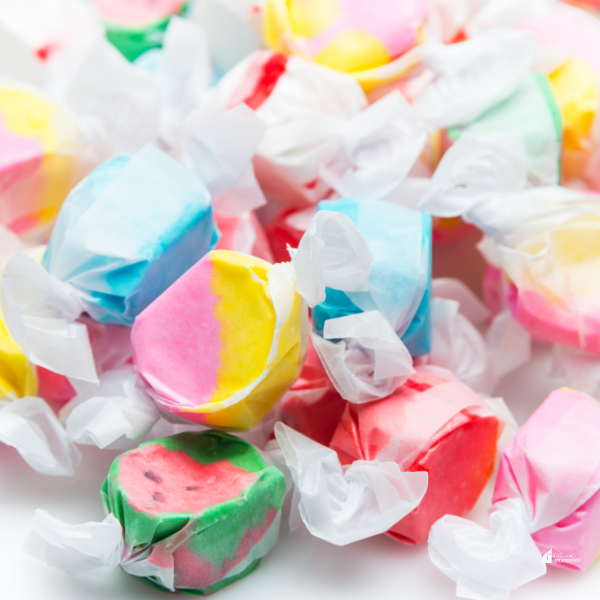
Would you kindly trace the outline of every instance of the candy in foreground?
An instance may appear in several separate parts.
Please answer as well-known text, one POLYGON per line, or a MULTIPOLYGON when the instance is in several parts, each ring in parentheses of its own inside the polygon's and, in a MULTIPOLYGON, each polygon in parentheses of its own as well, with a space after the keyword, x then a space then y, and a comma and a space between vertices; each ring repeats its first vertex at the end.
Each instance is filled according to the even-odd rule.
POLYGON ((419 505, 387 532, 389 536, 404 543, 419 544, 426 540, 432 524, 445 514, 464 515, 473 507, 492 473, 501 423, 493 411, 473 392, 463 384, 433 374, 417 373, 388 398, 364 404, 348 404, 329 447, 336 450, 342 464, 349 465, 359 460, 396 462, 403 472, 427 472, 429 477, 427 492, 419 505))
POLYGON ((78 141, 78 127, 74 116, 63 108, 29 88, 3 83, 0 87, 0 144, 2 148, 0 159, 0 187, 2 194, 0 205, 0 223, 31 242, 40 243, 47 241, 52 226, 62 204, 74 182, 79 150, 78 141))
POLYGON ((175 418, 233 430, 247 430, 263 418, 296 379, 302 366, 307 342, 307 324, 306 308, 299 294, 294 290, 295 278, 289 264, 272 265, 260 259, 231 251, 218 250, 210 252, 149 306, 136 320, 132 332, 132 342, 136 369, 149 388, 149 392, 161 410, 175 418))
POLYGON ((102 487, 102 498, 108 517, 101 523, 88 523, 72 526, 58 521, 43 511, 37 511, 32 533, 26 544, 26 551, 73 575, 105 576, 118 564, 129 574, 139 577, 152 586, 164 590, 207 595, 253 572, 259 565, 260 559, 272 549, 278 538, 281 508, 285 490, 285 478, 277 468, 267 465, 250 444, 226 433, 207 431, 200 433, 185 433, 149 442, 116 458, 102 487), (93 540, 102 538, 101 548, 93 540))
POLYGON ((600 446, 597 433, 600 426, 600 405, 587 395, 564 388, 552 393, 503 450, 494 492, 490 525, 492 529, 486 529, 467 520, 447 515, 433 526, 429 539, 430 556, 437 567, 458 583, 457 595, 472 598, 475 589, 478 598, 508 598, 509 591, 545 574, 547 564, 571 570, 583 570, 590 566, 600 550, 600 446))

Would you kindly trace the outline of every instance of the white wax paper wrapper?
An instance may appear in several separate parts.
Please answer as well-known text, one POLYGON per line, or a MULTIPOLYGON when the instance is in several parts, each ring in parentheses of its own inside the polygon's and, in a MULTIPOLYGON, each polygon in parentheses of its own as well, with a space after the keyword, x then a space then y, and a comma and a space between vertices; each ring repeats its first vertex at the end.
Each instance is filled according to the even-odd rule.
POLYGON ((321 166, 320 175, 339 195, 362 199, 384 199, 400 186, 419 157, 427 141, 427 127, 398 91, 393 91, 351 119, 344 128, 341 137, 341 147, 337 156, 332 163, 321 166))
POLYGON ((560 344, 553 344, 553 355, 552 376, 561 376, 566 378, 568 387, 585 393, 600 400, 600 356, 577 348, 560 344))
POLYGON ((79 294, 68 284, 60 281, 53 277, 33 259, 18 252, 9 261, 3 273, 0 294, 4 321, 11 336, 19 345, 29 360, 35 364, 67 376, 88 381, 97 381, 96 369, 88 335, 85 325, 75 322, 84 308, 79 294))
POLYGON ((200 177, 211 194, 215 211, 225 215, 235 215, 258 208, 267 202, 255 178, 252 158, 267 129, 263 122, 255 116, 253 111, 243 103, 230 110, 207 108, 197 110, 187 119, 182 144, 181 162, 200 177))
POLYGON ((487 344, 493 370, 497 379, 501 378, 528 362, 531 357, 531 335, 513 319, 510 310, 506 310, 495 316, 487 333, 487 344))
POLYGON ((62 476, 73 476, 80 461, 80 453, 67 437, 64 429, 46 402, 40 398, 34 397, 26 397, 4 404, 0 404, 0 442, 4 443, 15 448, 29 465, 36 471, 45 475, 62 476))
POLYGON ((111 513, 101 522, 90 522, 77 525, 70 525, 54 518, 45 511, 38 509, 32 522, 32 530, 26 540, 23 548, 24 552, 44 562, 49 566, 60 569, 70 575, 85 575, 101 578, 106 576, 123 561, 124 553, 123 532, 119 522, 111 513))
POLYGON ((147 434, 160 418, 159 413, 151 399, 143 390, 142 386, 138 384, 137 375, 132 365, 105 373, 101 376, 99 384, 74 398, 60 411, 60 417, 65 423, 67 435, 75 442, 105 448, 123 437, 130 439, 137 439, 147 434))
POLYGON ((424 50, 424 65, 436 74, 436 79, 419 94, 412 104, 418 115, 434 129, 467 124, 512 94, 516 88, 522 75, 528 70, 532 61, 535 47, 534 39, 529 33, 505 29, 497 29, 484 33, 464 42, 448 45, 434 45, 424 50))
POLYGON ((450 217, 463 216, 467 221, 471 210, 487 200, 494 194, 524 190, 527 183, 527 162, 523 135, 506 133, 475 136, 466 134, 453 144, 444 155, 433 176, 430 184, 419 202, 419 208, 439 217, 450 217))
POLYGON ((2 40, 2 51, 0 55, 0 73, 18 80, 51 89, 74 69, 81 61, 95 40, 103 35, 103 29, 91 6, 76 0, 0 0, 0 40, 2 40))
POLYGON ((427 489, 428 476, 426 472, 403 473, 395 462, 355 461, 350 467, 342 467, 336 453, 332 450, 313 441, 281 423, 275 425, 275 433, 301 497, 299 508, 302 519, 312 534, 336 545, 344 545, 383 533, 418 506, 427 489))
POLYGON ((208 48, 204 30, 200 25, 173 15, 169 21, 164 37, 156 73, 160 96, 160 112, 159 135, 162 142, 170 146, 175 144, 185 117, 199 104, 203 93, 209 84, 212 70, 208 48))
POLYGON ((151 75, 133 66, 105 39, 96 42, 70 83, 65 94, 66 104, 78 115, 82 145, 82 161, 92 168, 101 162, 119 152, 134 153, 147 143, 154 141, 158 133, 159 89, 151 75))
POLYGON ((189 18, 200 24, 205 28, 211 55, 219 70, 223 72, 227 72, 240 62, 245 57, 263 46, 262 29, 263 11, 262 13, 263 0, 203 0, 192 4, 189 18))
POLYGON ((345 400, 355 403, 363 403, 387 397, 406 381, 414 371, 412 358, 404 344, 382 314, 378 311, 368 311, 325 321, 323 337, 313 332, 312 339, 314 346, 329 377, 339 393, 345 400))
POLYGON ((341 213, 329 211, 319 211, 312 220, 292 257, 292 265, 296 274, 296 290, 306 301, 309 306, 313 307, 325 300, 325 287, 343 291, 367 291, 369 274, 374 259, 365 240, 359 230, 349 217, 341 213))
POLYGON ((464 283, 459 280, 451 278, 434 278, 431 283, 432 295, 437 298, 441 298, 458 302, 459 306, 459 312, 463 315, 474 325, 480 325, 488 321, 491 315, 488 309, 470 289, 464 283))
POLYGON ((429 535, 429 554, 432 561, 445 575, 457 582, 457 596, 474 600, 507 600, 510 591, 545 574, 546 567, 541 554, 530 534, 526 508, 519 499, 511 499, 496 504, 490 516, 490 529, 484 528, 468 520, 448 514, 434 524, 429 535))
POLYGON ((457 377, 476 392, 490 393, 496 382, 484 339, 475 327, 460 311, 460 305, 457 301, 440 298, 434 298, 431 305, 432 313, 432 345, 430 354, 426 358, 426 363, 447 369, 454 373, 457 377))

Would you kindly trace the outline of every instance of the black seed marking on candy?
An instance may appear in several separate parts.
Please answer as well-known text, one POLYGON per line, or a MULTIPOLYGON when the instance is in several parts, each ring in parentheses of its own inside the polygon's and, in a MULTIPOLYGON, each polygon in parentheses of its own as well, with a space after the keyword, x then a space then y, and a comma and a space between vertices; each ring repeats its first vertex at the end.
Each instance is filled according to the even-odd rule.
POLYGON ((186 486, 185 490, 186 489, 188 491, 194 491, 200 489, 200 486, 196 486, 198 485, 194 486, 186 486))
POLYGON ((144 476, 149 479, 159 484, 163 482, 163 478, 158 474, 151 470, 148 470, 144 472, 144 476))
POLYGON ((153 494, 152 498, 157 502, 163 503, 166 502, 166 498, 165 497, 162 493, 157 491, 153 494))

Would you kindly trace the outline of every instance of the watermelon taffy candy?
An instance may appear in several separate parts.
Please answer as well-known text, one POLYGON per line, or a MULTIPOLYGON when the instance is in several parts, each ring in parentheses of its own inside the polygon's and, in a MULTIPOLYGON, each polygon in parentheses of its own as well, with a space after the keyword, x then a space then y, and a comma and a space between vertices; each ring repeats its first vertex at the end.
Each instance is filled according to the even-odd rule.
POLYGON ((267 465, 256 450, 247 442, 223 432, 206 431, 199 433, 185 433, 149 442, 116 458, 102 487, 103 504, 109 516, 103 522, 71 526, 54 519, 44 511, 37 510, 27 548, 35 557, 45 550, 49 566, 57 566, 68 573, 104 576, 118 564, 127 572, 160 589, 205 595, 216 591, 248 575, 258 568, 260 561, 274 546, 278 538, 281 506, 285 492, 285 478, 277 468, 267 465), (103 555, 94 556, 89 550, 89 536, 101 532, 106 542, 103 555))

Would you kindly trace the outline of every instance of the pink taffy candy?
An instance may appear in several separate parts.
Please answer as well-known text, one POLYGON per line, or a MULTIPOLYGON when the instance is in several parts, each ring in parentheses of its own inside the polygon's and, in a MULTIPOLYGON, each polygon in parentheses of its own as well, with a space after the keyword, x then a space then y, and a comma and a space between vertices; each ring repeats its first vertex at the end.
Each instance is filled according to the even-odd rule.
POLYGON ((571 570, 584 570, 593 562, 600 548, 600 404, 585 394, 563 388, 552 392, 503 450, 496 482, 490 514, 490 530, 467 520, 448 515, 433 525, 429 538, 429 553, 434 564, 445 574, 458 583, 457 595, 484 599, 507 598, 510 591, 545 574, 548 564, 571 570))
POLYGON ((470 388, 461 383, 428 373, 419 373, 414 375, 393 394, 385 399, 364 404, 348 404, 330 445, 338 454, 343 465, 359 460, 396 462, 402 471, 427 471, 429 476, 428 489, 420 505, 387 532, 389 536, 404 543, 418 544, 426 540, 433 523, 445 514, 464 515, 472 508, 492 473, 496 451, 496 444, 502 428, 499 419, 470 388))

